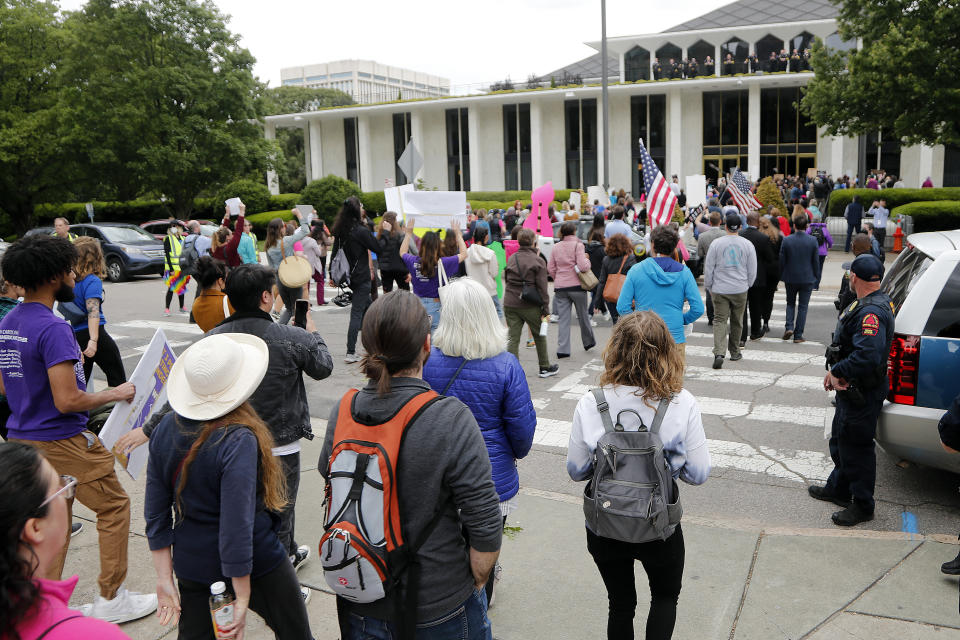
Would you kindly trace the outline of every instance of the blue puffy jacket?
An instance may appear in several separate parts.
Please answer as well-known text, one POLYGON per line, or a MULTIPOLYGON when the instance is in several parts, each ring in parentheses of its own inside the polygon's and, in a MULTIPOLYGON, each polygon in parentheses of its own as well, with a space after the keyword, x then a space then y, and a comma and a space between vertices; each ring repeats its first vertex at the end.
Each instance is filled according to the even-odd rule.
MULTIPOLYGON (((526 456, 532 446, 536 423, 536 417, 524 371, 515 356, 504 351, 495 357, 467 362, 446 394, 457 398, 469 407, 481 429, 491 462, 493 478, 501 502, 508 500, 519 492, 519 477, 515 461, 526 456)), ((464 358, 447 356, 438 348, 433 348, 430 357, 424 367, 423 377, 437 393, 442 393, 464 358)))

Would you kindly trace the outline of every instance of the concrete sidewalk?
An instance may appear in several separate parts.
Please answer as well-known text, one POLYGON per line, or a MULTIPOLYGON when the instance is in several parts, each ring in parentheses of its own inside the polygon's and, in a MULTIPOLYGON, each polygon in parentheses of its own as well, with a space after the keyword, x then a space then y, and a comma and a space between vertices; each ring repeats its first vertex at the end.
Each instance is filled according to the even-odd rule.
MULTIPOLYGON (((705 518, 688 511, 682 523, 686 545, 686 564, 675 635, 676 640, 730 639, 737 640, 868 638, 874 640, 929 639, 960 639, 957 579, 941 575, 938 565, 956 556, 955 532, 925 536, 863 530, 770 528, 761 523, 705 518)), ((523 488, 520 495, 520 509, 507 521, 511 531, 504 540, 501 558, 503 573, 491 615, 494 635, 501 640, 604 638, 607 606, 605 589, 587 550, 579 496, 523 488)), ((315 467, 320 441, 304 442, 302 479, 297 507, 298 543, 310 545, 315 555, 322 528, 323 483, 315 467)), ((99 568, 97 538, 90 512, 76 504, 75 516, 86 521, 86 529, 72 542, 64 575, 80 574, 81 578, 72 606, 93 600, 99 568)), ((146 593, 154 588, 155 579, 143 531, 143 480, 135 482, 118 472, 132 499, 133 516, 128 587, 146 593)), ((315 639, 338 639, 334 597, 328 593, 319 563, 314 556, 298 574, 304 584, 315 589, 308 609, 315 639)), ((122 626, 124 631, 137 640, 177 636, 151 617, 122 626)), ((638 638, 642 637, 649 594, 643 569, 637 564, 638 609, 635 624, 638 638)), ((271 639, 273 635, 254 614, 249 617, 248 639, 271 639)), ((824 519, 837 507, 823 503, 824 519)), ((682 486, 681 495, 698 489, 682 486)))

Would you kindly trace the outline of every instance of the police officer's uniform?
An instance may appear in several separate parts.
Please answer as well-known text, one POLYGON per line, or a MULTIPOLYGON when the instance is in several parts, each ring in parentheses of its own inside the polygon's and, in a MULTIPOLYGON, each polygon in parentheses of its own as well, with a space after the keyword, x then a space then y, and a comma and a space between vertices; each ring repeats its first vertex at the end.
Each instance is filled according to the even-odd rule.
MULTIPOLYGON (((872 519, 875 505, 873 496, 876 472, 876 460, 874 439, 878 420, 888 388, 886 367, 895 324, 892 302, 887 294, 879 290, 849 304, 840 315, 833 337, 833 342, 827 351, 827 366, 833 375, 848 382, 849 390, 838 390, 829 447, 835 467, 824 487, 810 487, 811 496, 845 506, 852 496, 852 505, 832 516, 834 524, 849 525, 872 519)), ((850 270, 862 280, 877 281, 883 276, 883 264, 872 255, 862 255, 854 260, 850 270)))

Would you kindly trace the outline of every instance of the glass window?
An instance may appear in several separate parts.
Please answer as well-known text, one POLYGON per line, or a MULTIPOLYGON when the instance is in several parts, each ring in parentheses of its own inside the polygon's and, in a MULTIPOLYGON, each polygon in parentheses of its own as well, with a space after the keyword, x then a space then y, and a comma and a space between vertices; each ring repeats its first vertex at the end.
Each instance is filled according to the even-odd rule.
POLYGON ((834 32, 827 37, 825 41, 825 46, 836 51, 847 51, 856 48, 856 40, 850 40, 844 41, 840 36, 838 32, 834 32))
POLYGON ((629 82, 640 80, 650 80, 650 55, 647 50, 636 45, 624 55, 625 75, 625 80, 629 82))
POLYGON ((817 133, 815 125, 803 116, 797 107, 801 94, 800 89, 796 87, 761 90, 761 177, 779 173, 793 175, 804 174, 808 168, 816 167, 816 147, 817 133))
POLYGON ((933 262, 933 259, 914 247, 908 246, 901 254, 887 272, 882 284, 882 290, 889 295, 894 304, 897 313, 909 292, 922 275, 933 262))
POLYGON ((638 139, 643 138, 644 143, 653 160, 661 170, 664 165, 665 151, 665 95, 659 94, 647 96, 631 96, 631 159, 634 167, 631 193, 636 198, 645 191, 643 182, 638 139))
POLYGON ((716 64, 721 64, 722 74, 727 75, 746 72, 747 68, 747 60, 749 49, 749 45, 744 41, 738 38, 734 38, 721 45, 721 57, 716 64), (733 57, 734 63, 732 67, 722 64, 729 54, 733 57))
POLYGON ((448 188, 452 191, 466 191, 470 190, 469 169, 468 109, 464 108, 458 109, 447 109, 445 113, 447 140, 448 172, 448 188))
POLYGON ((900 175, 900 160, 901 146, 899 140, 892 138, 880 131, 867 134, 866 143, 866 149, 867 169, 884 169, 889 175, 900 175))
POLYGON ((354 72, 341 72, 337 73, 330 74, 330 79, 335 79, 352 78, 354 72))
POLYGON ((805 31, 790 39, 791 54, 794 49, 801 53, 806 49, 811 48, 814 37, 808 32, 805 31))
POLYGON ((960 307, 960 266, 957 266, 945 284, 931 312, 922 335, 934 336, 944 338, 960 338, 960 316, 957 311, 960 307))
POLYGON ((659 58, 661 64, 667 64, 671 58, 679 62, 682 58, 682 51, 680 47, 670 43, 668 43, 656 50, 655 57, 659 58))
POLYGON ((140 243, 144 242, 157 243, 153 235, 136 226, 103 226, 99 228, 106 237, 109 242, 122 244, 125 243, 140 243))
POLYGON ((302 83, 302 79, 298 78, 295 78, 291 79, 286 79, 282 81, 282 84, 286 86, 293 85, 298 85, 302 83))
POLYGON ((720 145, 721 106, 721 92, 703 92, 703 143, 705 146, 712 145, 720 145))
POLYGON ((700 66, 700 74, 705 76, 705 72, 703 69, 703 64, 708 56, 712 58, 715 54, 715 47, 714 45, 703 40, 700 40, 693 45, 688 47, 687 54, 691 62, 695 59, 700 66))
POLYGON ((949 187, 960 186, 960 145, 944 144, 944 164, 943 187, 949 187))
POLYGON ((345 146, 346 164, 346 178, 359 186, 360 182, 359 148, 357 118, 344 118, 344 125, 345 146))
POLYGON ((409 81, 405 81, 405 79, 403 82, 403 86, 412 88, 414 85, 414 83, 409 81))
POLYGON ((387 80, 386 76, 378 75, 374 75, 373 78, 376 81, 382 82, 386 82, 387 80))
POLYGON ((740 136, 740 92, 722 92, 722 104, 721 145, 735 145, 739 144, 740 136))
POLYGON ((365 78, 371 78, 371 74, 370 73, 362 72, 357 72, 358 77, 365 78))
POLYGON ((405 150, 411 138, 411 119, 412 117, 410 112, 392 114, 395 169, 395 179, 397 185, 407 184, 413 181, 412 176, 408 177, 396 164, 405 150))
MULTIPOLYGON (((755 52, 762 66, 769 58, 771 53, 778 55, 784 47, 784 41, 780 38, 770 35, 766 35, 755 43, 755 52)), ((769 71, 777 69, 766 69, 769 71)))

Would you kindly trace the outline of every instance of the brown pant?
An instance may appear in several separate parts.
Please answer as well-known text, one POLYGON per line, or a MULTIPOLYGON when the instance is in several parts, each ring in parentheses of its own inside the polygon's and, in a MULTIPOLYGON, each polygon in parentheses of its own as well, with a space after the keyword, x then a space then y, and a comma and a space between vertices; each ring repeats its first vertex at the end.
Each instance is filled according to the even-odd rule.
MULTIPOLYGON (((91 432, 86 432, 64 440, 46 441, 11 440, 31 445, 40 450, 59 475, 71 475, 78 480, 75 498, 97 514, 101 571, 98 581, 101 597, 112 599, 126 578, 129 530, 130 526, 130 500, 114 472, 114 457, 91 432), (85 435, 92 437, 92 446, 85 435)), ((61 579, 71 534, 68 527, 64 546, 57 560, 44 578, 55 580, 61 579)), ((68 503, 68 515, 72 516, 72 499, 68 503)))

